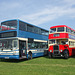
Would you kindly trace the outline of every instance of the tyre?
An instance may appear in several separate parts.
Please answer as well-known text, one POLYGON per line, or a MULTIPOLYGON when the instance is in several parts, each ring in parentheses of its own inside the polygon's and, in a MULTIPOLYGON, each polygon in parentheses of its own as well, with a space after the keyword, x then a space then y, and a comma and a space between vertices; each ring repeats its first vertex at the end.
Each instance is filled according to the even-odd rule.
POLYGON ((32 59, 32 52, 31 51, 27 54, 29 55, 28 59, 32 59))
POLYGON ((49 58, 52 58, 52 56, 49 52, 49 56, 48 54, 49 58))
POLYGON ((30 56, 30 59, 32 59, 32 53, 30 56))
POLYGON ((69 54, 68 51, 64 51, 64 58, 67 59, 69 58, 69 54))

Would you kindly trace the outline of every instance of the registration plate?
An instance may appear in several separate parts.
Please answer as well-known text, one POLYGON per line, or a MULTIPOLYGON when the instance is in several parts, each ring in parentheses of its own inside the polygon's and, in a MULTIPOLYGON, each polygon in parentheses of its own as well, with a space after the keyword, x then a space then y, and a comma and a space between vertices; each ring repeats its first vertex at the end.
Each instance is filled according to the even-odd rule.
POLYGON ((5 59, 9 59, 9 57, 5 57, 5 59))

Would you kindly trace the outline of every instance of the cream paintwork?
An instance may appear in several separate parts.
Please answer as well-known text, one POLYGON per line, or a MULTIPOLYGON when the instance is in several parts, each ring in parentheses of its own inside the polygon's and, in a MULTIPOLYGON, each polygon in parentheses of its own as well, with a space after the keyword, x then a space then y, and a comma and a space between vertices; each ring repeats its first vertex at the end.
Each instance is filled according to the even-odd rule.
MULTIPOLYGON (((61 38, 59 39, 55 39, 54 38, 55 42, 54 44, 49 44, 49 40, 48 43, 48 48, 52 45, 56 45, 58 43, 55 41, 59 40, 59 44, 61 44, 61 41, 66 41, 67 39, 66 38, 62 39, 61 38)), ((50 40, 52 40, 51 38, 50 40)), ((69 45, 69 42, 68 43, 69 45)))
POLYGON ((34 39, 34 41, 39 42, 48 42, 44 40, 40 40, 34 39))
MULTIPOLYGON (((71 42, 75 42, 75 40, 73 39, 68 39, 68 44, 71 40, 71 42)), ((75 48, 75 43, 74 46, 70 46, 69 44, 69 48, 75 48)))

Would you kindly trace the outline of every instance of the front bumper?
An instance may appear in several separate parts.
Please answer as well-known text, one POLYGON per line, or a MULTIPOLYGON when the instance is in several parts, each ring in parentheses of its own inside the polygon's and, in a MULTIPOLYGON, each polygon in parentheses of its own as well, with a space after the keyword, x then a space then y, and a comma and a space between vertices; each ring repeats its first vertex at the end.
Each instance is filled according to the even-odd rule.
POLYGON ((19 59, 19 55, 0 55, 0 59, 19 59))
POLYGON ((63 53, 53 54, 55 53, 49 53, 53 56, 51 57, 64 57, 63 53))

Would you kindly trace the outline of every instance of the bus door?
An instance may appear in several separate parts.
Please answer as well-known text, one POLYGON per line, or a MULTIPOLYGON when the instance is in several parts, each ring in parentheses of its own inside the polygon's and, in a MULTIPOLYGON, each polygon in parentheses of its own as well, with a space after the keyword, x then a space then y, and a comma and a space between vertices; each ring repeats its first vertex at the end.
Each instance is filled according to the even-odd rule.
POLYGON ((19 40, 19 54, 20 58, 26 58, 27 52, 26 45, 26 41, 23 41, 19 40))

